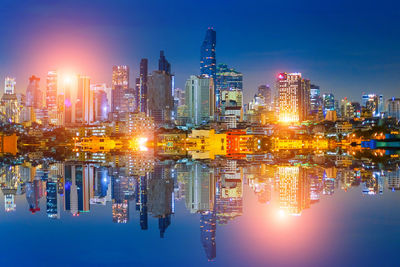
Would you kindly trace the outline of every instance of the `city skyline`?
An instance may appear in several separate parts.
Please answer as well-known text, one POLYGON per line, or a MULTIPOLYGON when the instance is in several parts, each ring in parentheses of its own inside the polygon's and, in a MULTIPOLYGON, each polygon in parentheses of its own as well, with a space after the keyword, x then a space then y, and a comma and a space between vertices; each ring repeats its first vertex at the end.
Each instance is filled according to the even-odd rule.
MULTIPOLYGON (((281 72, 300 72, 321 88, 321 93, 332 93, 338 98, 347 97, 358 102, 360 94, 373 92, 384 95, 386 99, 396 96, 399 82, 396 63, 399 53, 395 47, 398 22, 394 20, 396 13, 384 13, 384 6, 366 2, 360 8, 357 1, 346 5, 346 9, 350 10, 357 6, 359 12, 351 13, 343 8, 345 3, 337 2, 326 5, 313 2, 299 4, 287 3, 290 8, 285 9, 289 18, 287 23, 278 18, 278 23, 265 23, 261 17, 274 18, 273 11, 281 8, 280 4, 265 2, 255 9, 252 1, 239 11, 253 17, 251 22, 227 24, 224 16, 206 15, 204 20, 198 21, 187 17, 179 1, 175 1, 176 9, 167 8, 163 14, 166 4, 155 1, 152 5, 121 1, 111 4, 98 0, 96 7, 88 2, 80 2, 80 12, 75 12, 65 4, 45 1, 39 8, 34 2, 28 1, 22 7, 6 1, 0 11, 5 19, 0 25, 0 33, 8 37, 2 45, 3 61, 0 65, 0 77, 16 77, 18 92, 25 92, 29 77, 34 74, 44 80, 48 70, 67 71, 90 76, 94 83, 105 82, 111 84, 111 69, 113 65, 128 65, 131 69, 131 80, 138 75, 140 58, 149 58, 149 73, 157 68, 158 51, 164 50, 175 74, 177 88, 183 88, 186 80, 190 75, 199 73, 199 50, 206 29, 212 25, 217 33, 217 64, 225 63, 243 73, 244 93, 244 102, 248 102, 261 84, 273 85, 277 74, 281 72), (162 31, 157 30, 156 23, 167 15, 182 15, 182 19, 168 19, 162 31), (303 20, 297 28, 290 25, 299 18, 295 13, 296 8, 311 16, 303 20), (126 8, 141 8, 137 18, 131 20, 126 8), (154 22, 140 23, 149 14, 159 18, 154 22), (288 43, 283 31, 293 35, 296 41, 288 43), (22 16, 31 21, 32 25, 22 24, 17 18, 22 16), (372 11, 376 19, 373 24, 365 19, 372 11), (115 12, 107 17, 108 9, 115 12), (181 23, 184 18, 188 21, 187 25, 181 23), (346 31, 340 31, 345 25, 346 31)), ((227 10, 237 13, 233 8, 224 6, 227 10)), ((222 4, 217 2, 214 7, 221 8, 222 4)), ((392 3, 393 10, 397 4, 392 3)))

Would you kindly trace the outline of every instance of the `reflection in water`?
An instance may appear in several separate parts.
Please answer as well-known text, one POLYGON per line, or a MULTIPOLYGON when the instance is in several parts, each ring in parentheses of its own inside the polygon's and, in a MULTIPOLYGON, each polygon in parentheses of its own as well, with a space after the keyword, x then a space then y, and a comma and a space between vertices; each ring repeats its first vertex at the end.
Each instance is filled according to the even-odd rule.
POLYGON ((5 212, 14 212, 17 208, 15 198, 24 195, 31 213, 43 212, 40 208, 42 203, 49 218, 59 219, 69 213, 75 217, 88 213, 93 205, 104 206, 110 204, 112 208, 110 218, 114 223, 125 224, 130 221, 130 211, 137 212, 139 219, 137 223, 143 231, 149 229, 149 222, 151 218, 158 220, 158 228, 161 239, 167 236, 168 228, 173 222, 176 201, 183 201, 189 213, 199 214, 200 241, 208 260, 215 260, 217 253, 217 227, 226 225, 243 215, 243 195, 244 187, 248 187, 256 196, 259 203, 267 206, 272 202, 277 203, 278 213, 282 215, 300 216, 304 210, 311 208, 326 197, 332 197, 337 189, 346 191, 352 188, 359 188, 360 194, 371 195, 379 195, 384 193, 384 188, 393 191, 400 190, 400 171, 396 162, 386 165, 377 165, 368 160, 356 160, 340 157, 302 156, 281 162, 272 155, 264 156, 257 161, 252 157, 239 160, 220 158, 210 161, 194 161, 185 159, 177 161, 158 161, 150 154, 127 154, 125 155, 102 155, 102 162, 70 161, 51 163, 45 161, 41 164, 34 166, 27 162, 20 165, 5 165, 0 168, 1 187, 4 198, 5 212))

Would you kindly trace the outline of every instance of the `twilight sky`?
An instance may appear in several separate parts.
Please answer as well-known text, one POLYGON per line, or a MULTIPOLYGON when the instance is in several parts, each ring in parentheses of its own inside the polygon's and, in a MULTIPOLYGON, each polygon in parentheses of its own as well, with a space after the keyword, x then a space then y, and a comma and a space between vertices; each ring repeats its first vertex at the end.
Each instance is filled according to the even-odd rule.
POLYGON ((199 73, 200 46, 208 26, 213 26, 217 32, 217 63, 225 63, 243 72, 246 103, 255 92, 258 85, 264 83, 273 84, 277 72, 300 72, 313 83, 320 85, 322 92, 332 92, 338 97, 348 97, 359 102, 362 92, 375 92, 384 94, 385 98, 395 96, 400 97, 400 1, 341 0, 329 1, 303 0, 270 1, 208 0, 70 0, 66 1, 50 0, 2 0, 0 7, 0 80, 9 75, 17 78, 17 91, 25 92, 30 74, 35 74, 42 78, 40 87, 45 88, 45 75, 48 70, 57 69, 64 72, 85 74, 91 76, 93 82, 111 82, 111 65, 124 64, 131 66, 131 82, 137 74, 140 58, 145 57, 149 59, 149 70, 156 70, 160 50, 164 50, 176 76, 176 87, 183 87, 188 75, 199 73))

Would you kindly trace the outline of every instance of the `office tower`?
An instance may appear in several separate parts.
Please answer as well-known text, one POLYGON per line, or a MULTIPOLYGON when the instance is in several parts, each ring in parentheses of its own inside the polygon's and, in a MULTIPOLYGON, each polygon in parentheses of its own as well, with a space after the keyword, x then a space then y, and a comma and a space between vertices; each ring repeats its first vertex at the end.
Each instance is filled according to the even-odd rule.
MULTIPOLYGON (((65 124, 70 124, 74 122, 73 120, 74 116, 73 111, 74 107, 73 107, 71 94, 72 88, 72 81, 69 79, 65 79, 64 82, 64 120, 65 124)), ((63 99, 58 99, 61 100, 63 99)))
POLYGON ((202 75, 206 75, 210 77, 215 78, 216 76, 216 32, 212 29, 214 28, 208 28, 206 35, 201 47, 200 58, 200 74, 202 75))
POLYGON ((140 191, 136 193, 139 195, 139 200, 137 204, 137 209, 139 209, 140 217, 140 225, 142 230, 147 230, 148 228, 148 219, 147 200, 147 174, 140 176, 138 186, 140 191))
POLYGON ((148 59, 143 58, 145 59, 141 59, 140 66, 140 72, 139 79, 140 84, 139 89, 139 105, 138 110, 141 112, 147 113, 147 96, 148 92, 147 88, 148 70, 148 59))
POLYGON ((38 109, 43 107, 42 106, 42 98, 43 96, 41 91, 39 88, 39 84, 40 78, 37 77, 33 75, 29 78, 29 84, 26 91, 26 106, 38 109))
POLYGON ((279 121, 284 122, 301 122, 307 120, 310 112, 310 81, 302 78, 301 73, 282 73, 278 75, 277 86, 279 93, 279 121))
POLYGON ((112 89, 113 91, 116 87, 120 87, 123 89, 128 89, 129 87, 129 67, 125 65, 121 65, 117 66, 113 66, 112 69, 112 89))
POLYGON ((5 84, 4 93, 7 94, 14 94, 15 92, 15 87, 16 83, 15 78, 10 77, 6 77, 5 80, 5 84))
POLYGON ((22 105, 19 104, 18 98, 16 94, 12 94, 6 93, 8 94, 3 94, 0 105, 0 110, 3 115, 1 118, 2 121, 8 123, 19 123, 21 118, 21 109, 22 105))
POLYGON ((258 88, 258 94, 264 97, 264 102, 267 110, 272 111, 273 109, 272 101, 273 99, 272 91, 269 85, 260 85, 258 88))
POLYGON ((201 214, 200 219, 200 220, 201 242, 205 251, 208 260, 211 261, 216 258, 216 240, 215 242, 216 234, 216 215, 214 211, 206 211, 201 214))
POLYGON ((350 101, 349 101, 346 96, 345 98, 341 100, 340 107, 340 114, 342 118, 346 119, 350 119, 354 118, 355 114, 354 109, 354 107, 350 101))
POLYGON ((47 84, 46 91, 46 106, 48 110, 55 111, 57 107, 57 94, 58 76, 56 71, 49 71, 47 75, 47 79, 46 80, 47 84))
POLYGON ((335 110, 335 102, 334 95, 332 94, 323 94, 322 100, 323 102, 323 106, 324 114, 326 114, 326 111, 330 110, 331 111, 335 110))
POLYGON ((176 88, 174 92, 174 100, 177 101, 177 106, 182 106, 186 104, 185 100, 186 96, 185 94, 186 92, 185 90, 178 88, 176 88))
POLYGON ((312 114, 316 114, 318 112, 319 108, 322 104, 322 99, 320 93, 320 87, 316 85, 312 84, 311 83, 310 90, 310 104, 311 112, 312 114))
POLYGON ((108 103, 107 94, 104 90, 100 89, 96 90, 94 90, 94 121, 98 122, 99 121, 106 121, 108 117, 108 103))
POLYGON ((383 112, 383 106, 384 104, 383 97, 382 95, 370 94, 366 94, 362 95, 362 107, 371 112, 374 117, 376 117, 380 116, 380 113, 383 112))
POLYGON ((111 100, 111 112, 122 112, 123 110, 125 92, 129 87, 129 67, 125 65, 122 65, 118 66, 113 66, 112 69, 112 77, 111 100))
POLYGON ((158 69, 159 71, 163 71, 168 74, 171 74, 171 67, 170 63, 166 60, 166 58, 164 54, 164 51, 160 51, 159 67, 158 69))
POLYGON ((400 98, 394 98, 394 97, 388 100, 387 101, 387 108, 388 116, 397 119, 395 120, 400 120, 400 98))
POLYGON ((215 105, 214 84, 213 78, 208 78, 204 76, 196 76, 192 75, 186 82, 186 103, 188 110, 188 114, 189 120, 192 124, 197 125, 205 124, 214 118, 215 105))
POLYGON ((89 124, 94 121, 94 101, 93 92, 90 88, 90 79, 88 76, 84 76, 78 75, 77 98, 75 105, 75 122, 83 124, 89 124))
POLYGON ((233 89, 231 90, 224 90, 220 92, 221 94, 220 105, 223 115, 225 111, 226 106, 227 107, 240 107, 240 109, 243 105, 243 90, 233 89))
POLYGON ((153 117, 155 122, 158 123, 166 122, 171 120, 171 116, 173 109, 173 102, 171 86, 172 88, 172 82, 171 75, 164 71, 153 71, 151 75, 148 76, 147 86, 148 88, 148 101, 147 105, 148 110, 148 114, 153 117))
POLYGON ((227 64, 219 64, 216 69, 215 83, 215 87, 216 103, 217 107, 220 107, 221 103, 221 101, 225 101, 221 97, 223 91, 242 91, 243 89, 243 74, 237 71, 233 68, 228 68, 227 64))

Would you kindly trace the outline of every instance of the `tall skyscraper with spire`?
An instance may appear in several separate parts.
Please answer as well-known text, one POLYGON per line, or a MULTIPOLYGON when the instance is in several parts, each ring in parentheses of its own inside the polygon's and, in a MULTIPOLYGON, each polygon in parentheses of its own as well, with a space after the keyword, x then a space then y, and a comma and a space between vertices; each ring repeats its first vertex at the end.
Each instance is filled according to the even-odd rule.
POLYGON ((171 74, 171 66, 167 59, 166 58, 164 54, 164 51, 160 51, 159 67, 159 71, 165 71, 166 74, 171 74))
POLYGON ((216 31, 211 27, 207 30, 205 38, 201 47, 200 58, 200 74, 203 75, 207 75, 210 77, 215 78, 216 74, 216 31))

